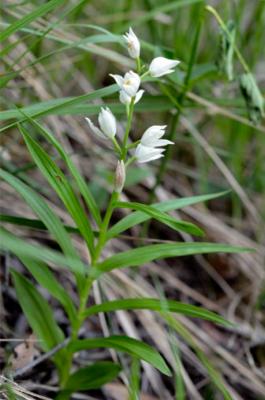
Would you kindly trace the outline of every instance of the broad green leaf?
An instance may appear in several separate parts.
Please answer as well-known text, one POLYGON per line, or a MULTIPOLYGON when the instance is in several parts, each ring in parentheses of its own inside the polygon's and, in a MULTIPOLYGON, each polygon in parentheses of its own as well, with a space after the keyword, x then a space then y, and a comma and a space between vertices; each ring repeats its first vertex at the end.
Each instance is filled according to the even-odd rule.
POLYGON ((0 170, 0 177, 10 184, 24 199, 30 207, 35 214, 37 214, 49 231, 54 237, 59 245, 66 256, 73 258, 79 258, 71 242, 71 240, 62 223, 58 217, 43 199, 32 189, 17 178, 16 177, 1 169, 0 170))
POLYGON ((185 242, 183 243, 157 244, 141 247, 117 254, 107 259, 99 264, 95 273, 101 273, 110 271, 114 269, 128 267, 139 266, 157 259, 192 255, 197 254, 214 253, 218 252, 225 253, 239 253, 252 251, 252 249, 221 244, 198 242, 185 242))
POLYGON ((73 259, 66 257, 62 254, 54 250, 35 244, 31 244, 19 238, 8 231, 0 226, 0 250, 13 252, 18 258, 24 257, 40 262, 38 261, 44 262, 48 264, 54 264, 58 267, 62 267, 67 268, 77 273, 83 273, 88 267, 79 259, 73 259))
MULTIPOLYGON (((47 302, 35 288, 31 282, 27 280, 24 276, 15 270, 10 270, 14 281, 17 297, 28 322, 36 336, 39 338, 41 347, 46 351, 50 350, 64 340, 64 335, 62 331, 55 321, 51 308, 47 302)), ((64 351, 60 351, 53 357, 58 364, 63 361, 63 356, 64 351)))
MULTIPOLYGON (((226 192, 222 192, 211 194, 198 196, 169 200, 164 202, 153 204, 152 207, 162 212, 170 211, 180 209, 200 202, 204 202, 219 197, 228 193, 228 191, 224 191, 226 192)), ((136 225, 146 221, 150 219, 150 216, 140 211, 137 211, 125 217, 117 223, 110 228, 107 234, 107 238, 108 240, 116 236, 122 232, 136 225)))
POLYGON ((184 221, 177 220, 169 215, 161 211, 157 208, 139 203, 133 202, 116 202, 114 207, 121 208, 127 208, 136 210, 144 213, 164 224, 177 231, 184 232, 195 235, 199 236, 203 236, 203 231, 195 225, 191 223, 184 221))
POLYGON ((121 310, 126 310, 145 309, 157 311, 168 311, 185 315, 191 317, 199 318, 214 322, 226 326, 231 326, 232 324, 228 321, 213 312, 207 310, 201 307, 196 306, 172 300, 163 300, 151 298, 125 298, 127 299, 116 300, 105 302, 104 303, 92 306, 84 312, 84 317, 88 317, 94 314, 102 312, 107 312, 121 310))
POLYGON ((24 265, 30 272, 39 284, 43 287, 48 290, 51 295, 59 301, 64 308, 65 312, 68 314, 69 318, 72 323, 76 320, 76 310, 71 298, 61 284, 60 284, 51 271, 43 262, 39 261, 38 262, 28 258, 21 256, 23 257, 19 257, 24 265))
POLYGON ((119 365, 109 361, 101 361, 85 367, 78 370, 71 375, 70 376, 65 386, 65 390, 63 392, 71 393, 77 391, 83 391, 101 388, 105 384, 115 379, 118 375, 122 368, 119 365))
POLYGON ((87 244, 91 254, 93 254, 94 248, 94 237, 93 232, 87 217, 82 207, 71 186, 63 173, 60 169, 44 150, 40 147, 36 141, 32 139, 22 126, 20 127, 22 135, 33 158, 41 172, 58 195, 71 215, 87 244))
POLYGON ((159 370, 166 375, 170 376, 171 373, 164 360, 158 352, 150 346, 138 340, 125 336, 112 335, 114 336, 105 337, 105 338, 90 339, 76 340, 71 342, 68 347, 69 351, 76 352, 87 349, 100 348, 112 348, 119 351, 125 352, 129 354, 142 360, 147 362, 159 370))
POLYGON ((59 5, 64 3, 64 1, 62 0, 52 0, 48 2, 47 2, 36 8, 30 13, 10 24, 4 31, 0 33, 0 41, 2 41, 6 39, 11 35, 18 31, 20 29, 28 25, 35 20, 40 17, 54 10, 59 5))
POLYGON ((81 175, 76 167, 61 145, 53 135, 49 131, 45 129, 37 122, 32 119, 33 118, 27 117, 31 122, 40 132, 56 149, 62 158, 65 162, 68 168, 76 182, 79 188, 80 192, 85 200, 88 207, 91 213, 98 225, 102 224, 101 223, 101 218, 98 206, 93 197, 84 179, 81 175))

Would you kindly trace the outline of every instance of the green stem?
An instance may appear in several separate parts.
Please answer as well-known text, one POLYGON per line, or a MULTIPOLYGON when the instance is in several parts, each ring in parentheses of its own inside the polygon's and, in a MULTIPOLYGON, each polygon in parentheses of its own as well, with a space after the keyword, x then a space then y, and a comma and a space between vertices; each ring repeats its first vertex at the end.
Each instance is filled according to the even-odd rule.
MULTIPOLYGON (((101 225, 98 240, 93 257, 92 262, 92 268, 96 268, 98 260, 100 256, 106 241, 106 235, 112 214, 115 207, 115 203, 118 199, 120 193, 113 192, 110 199, 104 218, 101 225)), ((82 292, 80 295, 80 299, 79 306, 76 317, 75 321, 72 327, 71 340, 70 342, 76 340, 78 337, 78 333, 84 321, 84 312, 86 308, 90 292, 94 279, 89 274, 85 279, 82 292)), ((68 352, 68 357, 65 361, 65 368, 63 377, 61 379, 61 384, 62 390, 66 384, 69 377, 72 366, 73 357, 72 353, 68 352)))
POLYGON ((93 264, 94 268, 95 268, 103 247, 106 241, 106 235, 111 217, 114 209, 115 207, 115 203, 118 199, 119 195, 120 194, 116 192, 112 192, 112 194, 105 214, 100 230, 98 239, 93 260, 93 264))
POLYGON ((131 127, 133 114, 135 97, 132 97, 129 107, 129 111, 128 116, 126 130, 124 136, 122 150, 122 155, 121 159, 125 161, 127 153, 127 144, 130 131, 131 127))
POLYGON ((137 72, 139 75, 141 71, 141 61, 139 56, 136 60, 136 64, 137 72))

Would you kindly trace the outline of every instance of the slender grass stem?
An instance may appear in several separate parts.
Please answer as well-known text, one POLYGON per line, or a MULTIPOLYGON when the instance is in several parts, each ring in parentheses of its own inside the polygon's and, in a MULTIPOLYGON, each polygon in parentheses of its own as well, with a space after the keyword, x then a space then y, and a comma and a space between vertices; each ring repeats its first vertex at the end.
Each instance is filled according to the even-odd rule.
POLYGON ((250 70, 247 63, 246 62, 237 46, 233 40, 233 39, 230 32, 227 28, 226 25, 218 13, 214 8, 210 6, 206 6, 205 9, 212 14, 213 14, 219 24, 225 32, 229 38, 232 45, 240 63, 247 73, 250 73, 250 70))

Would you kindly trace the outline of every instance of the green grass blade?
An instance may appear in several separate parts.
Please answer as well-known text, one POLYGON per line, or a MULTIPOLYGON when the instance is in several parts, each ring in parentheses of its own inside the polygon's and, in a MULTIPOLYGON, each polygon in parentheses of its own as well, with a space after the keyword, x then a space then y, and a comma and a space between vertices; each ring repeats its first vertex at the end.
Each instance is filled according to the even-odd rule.
POLYGON ((234 325, 222 317, 215 313, 207 310, 201 307, 196 306, 172 300, 163 300, 151 298, 129 298, 127 299, 115 300, 92 306, 85 311, 84 316, 87 317, 102 312, 108 312, 120 310, 125 310, 146 309, 156 311, 164 311, 166 310, 171 312, 178 313, 191 317, 199 318, 213 322, 225 326, 229 326, 234 325))
POLYGON ((55 9, 59 5, 64 3, 64 1, 62 0, 52 0, 47 3, 42 4, 42 5, 37 8, 36 8, 30 13, 26 15, 20 19, 14 22, 10 25, 4 31, 0 33, 0 41, 2 41, 8 38, 8 37, 29 24, 38 18, 42 16, 55 9))
POLYGON ((203 231, 195 225, 189 222, 177 220, 169 215, 161 211, 157 208, 139 203, 133 202, 117 202, 114 207, 121 208, 127 208, 142 212, 146 214, 160 222, 168 226, 174 230, 188 233, 194 235, 201 236, 205 235, 203 231))
MULTIPOLYGON (((204 202, 224 195, 230 192, 228 191, 221 192, 212 194, 189 197, 171 200, 159 203, 153 204, 152 207, 159 210, 163 212, 175 210, 183 208, 200 202, 204 202)), ((117 223, 110 228, 107 234, 107 238, 108 240, 116 236, 122 232, 136 225, 146 221, 150 219, 150 216, 140 211, 137 211, 125 217, 117 223)))
POLYGON ((150 364, 166 375, 171 376, 171 373, 164 360, 158 352, 150 346, 138 340, 125 336, 119 336, 116 335, 97 339, 90 339, 76 340, 70 343, 68 347, 69 351, 75 352, 80 351, 85 349, 102 348, 112 348, 119 351, 125 352, 131 355, 149 363, 150 364))

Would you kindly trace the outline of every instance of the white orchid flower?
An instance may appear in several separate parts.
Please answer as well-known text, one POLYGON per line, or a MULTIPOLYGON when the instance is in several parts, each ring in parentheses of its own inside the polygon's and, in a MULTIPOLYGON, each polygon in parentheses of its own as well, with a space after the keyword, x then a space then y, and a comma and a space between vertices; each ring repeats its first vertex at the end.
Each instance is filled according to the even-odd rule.
POLYGON ((141 139, 140 143, 145 146, 154 148, 164 146, 171 144, 175 144, 173 142, 165 139, 161 139, 161 138, 165 133, 166 125, 162 126, 156 125, 149 127, 144 133, 141 139))
POLYGON ((144 133, 139 143, 136 148, 134 157, 139 161, 137 162, 141 163, 148 162, 163 157, 163 153, 166 149, 162 147, 175 143, 165 139, 161 139, 165 133, 166 125, 163 126, 155 125, 147 129, 144 133))
POLYGON ((110 109, 106 107, 105 109, 101 108, 98 118, 100 129, 94 125, 92 121, 88 118, 85 118, 88 123, 91 130, 98 136, 105 139, 107 138, 112 139, 115 137, 117 130, 116 124, 116 120, 110 109))
POLYGON ((153 148, 145 146, 140 143, 140 144, 137 145, 134 156, 137 160, 139 163, 143 163, 158 159, 162 157, 163 157, 163 152, 166 150, 162 148, 153 148))
POLYGON ((111 78, 112 76, 116 82, 120 88, 120 89, 125 91, 129 96, 134 97, 138 91, 141 81, 141 80, 140 76, 136 73, 132 71, 130 71, 126 73, 124 77, 121 76, 116 74, 110 74, 111 78))
MULTIPOLYGON (((119 96, 120 102, 126 105, 130 105, 132 97, 127 94, 124 90, 121 90, 119 96)), ((144 92, 144 90, 140 90, 136 93, 135 97, 134 104, 138 103, 142 97, 144 92)))
POLYGON ((149 67, 149 72, 152 77, 160 77, 171 73, 174 72, 174 68, 181 62, 177 60, 173 60, 162 57, 158 57, 153 59, 149 67))
POLYGON ((124 35, 123 36, 127 43, 128 49, 129 56, 135 59, 139 58, 140 54, 140 44, 139 40, 133 31, 131 27, 129 28, 129 32, 124 35))

